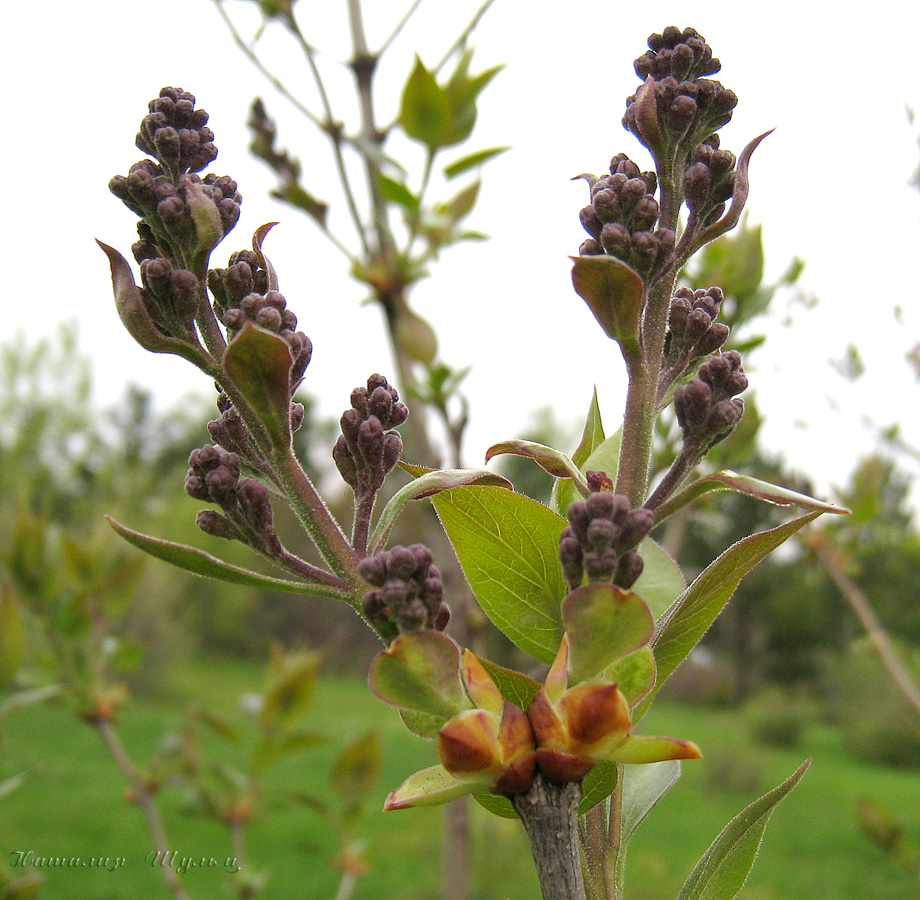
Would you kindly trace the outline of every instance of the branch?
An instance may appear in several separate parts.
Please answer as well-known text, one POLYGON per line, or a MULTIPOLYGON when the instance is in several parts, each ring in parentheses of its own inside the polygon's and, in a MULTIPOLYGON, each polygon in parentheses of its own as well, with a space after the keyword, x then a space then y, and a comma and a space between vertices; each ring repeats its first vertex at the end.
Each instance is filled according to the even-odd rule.
POLYGON ((899 658, 886 631, 873 610, 867 597, 845 573, 841 562, 842 550, 834 545, 827 532, 818 532, 803 538, 803 542, 814 551, 827 572, 859 619, 876 648, 883 663, 895 684, 910 703, 920 714, 920 687, 913 679, 899 658))

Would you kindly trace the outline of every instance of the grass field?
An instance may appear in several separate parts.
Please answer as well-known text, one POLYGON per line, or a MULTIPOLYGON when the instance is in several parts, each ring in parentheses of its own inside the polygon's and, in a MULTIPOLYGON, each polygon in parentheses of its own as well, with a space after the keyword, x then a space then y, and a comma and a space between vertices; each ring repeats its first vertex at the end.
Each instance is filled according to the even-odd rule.
MULTIPOLYGON (((863 797, 885 804, 905 826, 913 840, 920 841, 920 774, 863 765, 849 755, 838 732, 817 724, 807 730, 801 750, 757 749, 733 713, 660 703, 650 714, 645 730, 696 740, 707 759, 685 765, 683 777, 641 828, 630 850, 629 900, 670 900, 704 849, 734 813, 792 772, 808 755, 815 761, 801 784, 775 813, 750 881, 741 896, 746 900, 919 900, 920 883, 860 835, 855 823, 855 803, 863 797)), ((41 856, 124 859, 115 872, 100 868, 49 868, 41 896, 49 900, 148 900, 168 896, 157 871, 144 859, 152 848, 139 809, 121 800, 125 784, 94 732, 57 704, 22 711, 4 721, 0 746, 0 781, 26 769, 33 775, 23 787, 0 800, 0 851, 8 864, 19 851, 41 856)), ((432 746, 408 734, 392 711, 373 699, 359 679, 323 678, 312 714, 313 726, 342 739, 285 762, 274 774, 274 783, 329 797, 326 779, 337 746, 374 726, 381 739, 384 755, 382 776, 365 830, 371 871, 358 882, 354 900, 434 900, 438 895, 439 809, 378 813, 385 794, 412 771, 435 762, 432 746)), ((327 858, 337 849, 324 821, 309 810, 289 805, 277 807, 251 825, 250 852, 255 865, 272 870, 265 897, 275 900, 333 900, 340 877, 327 858)), ((258 670, 235 662, 199 662, 175 673, 166 698, 131 702, 119 725, 128 750, 141 762, 159 740, 165 727, 176 727, 188 700, 236 718, 235 699, 258 682, 258 670)), ((539 892, 519 823, 489 816, 477 807, 474 813, 473 900, 537 900, 539 892)), ((180 856, 216 858, 218 867, 190 872, 186 887, 194 900, 227 900, 234 896, 222 863, 232 854, 225 831, 208 820, 184 814, 182 793, 171 789, 162 792, 171 846, 180 856)))

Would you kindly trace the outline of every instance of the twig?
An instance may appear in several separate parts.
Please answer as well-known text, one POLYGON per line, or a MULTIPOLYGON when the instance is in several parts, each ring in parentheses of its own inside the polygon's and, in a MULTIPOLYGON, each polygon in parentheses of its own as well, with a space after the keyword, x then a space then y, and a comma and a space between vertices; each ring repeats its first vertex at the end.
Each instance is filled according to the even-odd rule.
POLYGON ((393 31, 380 47, 377 53, 378 57, 382 56, 399 35, 412 16, 420 6, 423 0, 415 0, 410 7, 395 27, 393 31))
POLYGON ((920 689, 900 660, 887 633, 872 608, 868 599, 855 583, 845 574, 840 558, 842 551, 834 545, 826 532, 818 532, 804 539, 807 546, 814 550, 825 569, 857 616, 877 650, 883 664, 906 699, 920 714, 920 689))
POLYGON ((234 41, 243 53, 264 77, 269 80, 275 89, 283 96, 300 112, 321 130, 325 130, 324 123, 293 94, 289 91, 281 80, 268 69, 258 56, 240 35, 232 20, 223 8, 223 0, 213 0, 234 41))
MULTIPOLYGON (((169 848, 161 815, 152 793, 141 774, 130 759, 117 733, 108 719, 95 719, 93 723, 118 767, 131 785, 135 802, 143 809, 158 859, 164 860, 168 859, 169 848)), ((189 900, 179 877, 172 866, 166 864, 159 866, 166 885, 176 900, 189 900)))

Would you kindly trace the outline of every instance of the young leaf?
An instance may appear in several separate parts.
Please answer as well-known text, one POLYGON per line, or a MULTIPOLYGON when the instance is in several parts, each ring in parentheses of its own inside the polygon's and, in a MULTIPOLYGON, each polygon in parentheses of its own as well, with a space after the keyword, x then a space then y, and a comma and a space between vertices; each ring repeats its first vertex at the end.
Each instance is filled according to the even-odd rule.
POLYGON ((649 647, 645 646, 619 659, 602 672, 602 678, 615 684, 624 696, 630 708, 634 707, 653 689, 656 679, 656 667, 653 653, 649 647))
POLYGON ((450 127, 450 106, 446 93, 438 84, 433 74, 425 67, 420 58, 416 57, 416 63, 404 88, 399 119, 399 123, 408 136, 433 150, 445 145, 450 127))
POLYGON ((481 784, 457 781, 442 765, 436 765, 415 773, 407 778, 401 786, 389 794, 384 805, 384 811, 421 806, 438 805, 481 789, 481 784))
POLYGON ((568 686, 572 687, 584 681, 595 678, 606 668, 619 659, 647 644, 654 631, 654 621, 648 607, 637 594, 606 584, 588 584, 570 593, 562 603, 563 622, 569 638, 569 665, 568 686))
POLYGON ((631 268, 613 257, 602 255, 597 256, 573 257, 572 280, 576 291, 586 303, 607 336, 619 342, 624 353, 629 358, 639 352, 639 321, 645 287, 642 278, 631 268))
POLYGON ((733 900, 741 890, 752 867, 768 821, 776 805, 788 795, 801 779, 810 764, 810 760, 806 760, 798 770, 784 782, 739 813, 725 828, 703 856, 683 886, 676 900, 733 900))
POLYGON ((223 367, 266 428, 274 449, 283 449, 290 447, 290 371, 293 359, 285 339, 274 333, 247 322, 229 344, 223 357, 223 367))
POLYGON ((542 685, 527 675, 480 658, 480 661, 495 683, 503 697, 525 711, 530 704, 542 685))
POLYGON ((795 506, 835 514, 848 514, 848 509, 748 476, 740 475, 730 470, 724 470, 699 478, 656 510, 656 520, 661 521, 673 512, 690 503, 709 492, 718 491, 731 491, 747 495, 771 504, 783 506, 795 506))
POLYGON ((632 587, 633 592, 639 595, 650 609, 657 622, 685 590, 686 584, 676 563, 652 538, 647 538, 642 541, 637 549, 644 562, 642 574, 632 587))
POLYGON ((272 677, 263 697, 263 701, 259 713, 259 720, 264 730, 271 731, 291 729, 306 712, 313 698, 320 661, 319 655, 315 653, 300 653, 286 656, 281 670, 272 677))
POLYGON ((659 762, 625 768, 621 822, 621 851, 638 826, 663 796, 677 782, 681 772, 681 762, 677 760, 665 760, 659 762))
POLYGON ((481 806, 488 811, 500 817, 514 819, 518 819, 519 817, 510 800, 507 796, 495 794, 483 791, 477 791, 472 794, 473 799, 481 806))
POLYGON ((346 590, 334 588, 318 583, 295 582, 285 579, 267 576, 224 562, 199 549, 148 536, 127 528, 108 516, 107 521, 117 533, 130 543, 149 554, 177 567, 201 576, 247 586, 264 588, 281 592, 327 597, 345 601, 356 608, 360 608, 360 597, 346 590))
POLYGON ((333 787, 346 802, 351 804, 359 802, 371 792, 379 779, 381 763, 380 743, 376 735, 372 730, 360 736, 345 747, 337 757, 333 767, 330 780, 333 787))
MULTIPOLYGON (((597 391, 595 386, 580 442, 571 458, 574 464, 582 471, 586 461, 593 452, 605 439, 605 435, 597 397, 597 391)), ((553 485, 553 489, 551 497, 551 508, 563 515, 567 515, 568 507, 574 498, 574 483, 566 481, 556 481, 553 485)))
POLYGON ((572 478, 579 487, 580 492, 586 497, 589 491, 583 475, 573 460, 559 451, 539 443, 523 440, 508 440, 493 445, 487 450, 485 459, 487 463, 496 455, 504 454, 515 455, 534 460, 547 473, 557 478, 572 478))
POLYGON ((578 810, 579 817, 583 815, 610 796, 616 786, 617 780, 617 763, 600 760, 588 773, 585 777, 582 784, 582 796, 578 810))
POLYGON ((378 173, 378 187, 382 196, 387 200, 413 213, 418 211, 420 202, 418 197, 410 191, 406 185, 382 173, 378 173))
POLYGON ((466 156, 445 167, 444 171, 445 177, 449 180, 454 178, 496 157, 502 153, 510 149, 510 147, 504 146, 478 151, 466 156))
MULTIPOLYGON (((615 433, 600 441, 582 461, 578 459, 578 452, 573 456, 573 460, 583 472, 592 471, 603 471, 615 482, 617 476, 621 438, 621 431, 619 428, 615 433)), ((566 481, 558 481, 558 488, 554 494, 553 499, 554 507, 561 515, 566 516, 570 505, 576 498, 575 493, 574 482, 566 481)))
POLYGON ((666 616, 653 643, 658 672, 655 690, 643 701, 639 715, 645 710, 656 692, 703 636, 730 598, 742 578, 772 551, 822 513, 815 511, 772 529, 749 536, 734 544, 700 574, 666 616))
POLYGON ((383 548, 396 519, 410 501, 428 498, 442 491, 460 486, 477 484, 494 486, 513 490, 511 483, 503 477, 483 469, 446 469, 425 472, 394 494, 380 515, 374 532, 369 543, 372 555, 383 548))
POLYGON ((402 709, 420 712, 439 718, 442 724, 460 712, 473 707, 461 682, 461 658, 459 646, 444 633, 432 631, 419 631, 402 634, 384 651, 378 654, 371 666, 369 681, 372 693, 385 702, 402 709))
POLYGON ((555 657, 562 637, 561 600, 567 592, 558 558, 558 540, 566 521, 541 504, 523 495, 493 487, 461 487, 436 495, 433 503, 479 604, 496 626, 518 646, 549 665, 555 657))

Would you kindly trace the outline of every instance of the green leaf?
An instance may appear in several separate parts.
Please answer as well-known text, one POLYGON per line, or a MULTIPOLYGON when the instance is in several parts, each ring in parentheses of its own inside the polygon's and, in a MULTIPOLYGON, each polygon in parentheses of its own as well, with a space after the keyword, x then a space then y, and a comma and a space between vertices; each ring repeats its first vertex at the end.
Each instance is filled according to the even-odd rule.
POLYGON ((562 637, 561 600, 567 592, 558 558, 558 540, 566 521, 539 503, 523 495, 492 487, 461 487, 436 495, 433 503, 479 604, 495 625, 518 646, 541 661, 550 664, 554 659, 562 637))
POLYGON ((439 764, 413 774, 398 788, 388 796, 384 806, 385 811, 421 806, 438 805, 481 789, 481 784, 458 781, 439 764))
POLYGON ((578 813, 580 817, 610 796, 616 786, 617 780, 617 764, 606 761, 600 761, 590 770, 583 780, 582 785, 582 798, 579 804, 578 813))
POLYGON ((353 804, 361 801, 373 790, 380 776, 381 761, 380 744, 376 734, 372 731, 368 731, 351 742, 340 752, 333 766, 330 779, 332 786, 347 803, 353 804))
POLYGON ((442 491, 460 486, 477 484, 494 486, 513 490, 511 483, 503 477, 484 469, 443 469, 426 472, 399 490, 389 501, 380 516, 369 544, 371 554, 379 552, 385 544, 396 519, 410 501, 428 498, 442 491))
POLYGON ((731 546, 699 575, 667 615, 653 643, 658 672, 655 690, 644 700, 641 708, 643 713, 656 692, 703 636, 730 598, 742 578, 771 552, 820 515, 818 510, 772 529, 749 536, 731 546))
POLYGON ((315 692, 316 680, 321 659, 317 653, 296 653, 285 656, 283 662, 278 671, 271 676, 270 682, 264 694, 259 716, 260 723, 266 731, 277 731, 290 729, 306 714, 315 692))
POLYGON ((481 182, 477 180, 463 189, 454 197, 438 206, 438 213, 444 216, 452 223, 457 223, 471 212, 477 200, 481 182))
POLYGON ((627 359, 639 353, 639 322, 645 287, 642 278, 630 267, 611 256, 597 256, 573 257, 572 279, 576 291, 586 303, 607 336, 619 342, 627 359))
POLYGON ((495 683, 503 697, 521 709, 526 711, 533 699, 541 688, 541 684, 527 675, 480 658, 482 664, 495 683))
POLYGON ((147 553, 177 567, 201 576, 251 587, 257 587, 282 592, 327 597, 345 601, 357 609, 360 605, 360 598, 354 594, 317 583, 296 582, 260 574, 222 561, 201 550, 156 538, 134 531, 107 517, 108 522, 117 533, 130 543, 147 553))
POLYGON ((510 149, 508 146, 504 146, 478 151, 464 157, 445 167, 444 172, 446 178, 450 180, 462 174, 475 167, 483 164, 510 149))
POLYGON ((314 731, 304 730, 299 730, 289 733, 264 735, 262 740, 257 743, 250 754, 249 761, 249 767, 258 772, 263 772, 278 760, 327 743, 329 739, 326 735, 314 731))
POLYGON ((290 420, 290 371, 293 360, 288 343, 277 334, 247 321, 229 344, 223 357, 223 367, 245 399, 266 428, 273 447, 280 450, 288 449, 291 441, 290 420))
POLYGON ((594 678, 614 662, 648 643, 654 631, 654 620, 648 607, 638 595, 607 584, 588 584, 570 593, 562 603, 563 622, 569 638, 569 665, 568 688, 594 678))
MULTIPOLYGON (((586 461, 593 452, 605 439, 605 435, 597 397, 596 386, 593 391, 591 402, 579 444, 571 458, 575 465, 582 471, 586 461)), ((553 485, 551 501, 551 508, 563 515, 567 515, 568 507, 574 498, 574 483, 557 481, 553 485)))
POLYGON ((642 598, 651 610, 656 622, 670 609, 686 588, 686 583, 676 562, 651 538, 646 538, 640 544, 637 549, 643 559, 644 565, 642 573, 631 589, 642 598))
POLYGON ((397 181, 382 173, 378 173, 378 187, 383 198, 413 213, 418 211, 420 203, 419 199, 404 183, 397 181))
POLYGON ((444 90, 438 84, 433 74, 425 67, 420 58, 416 57, 415 65, 404 88, 399 117, 399 123, 408 136, 433 150, 445 145, 451 125, 451 112, 448 98, 444 90))
POLYGON ((644 765, 622 766, 623 779, 620 836, 619 844, 611 849, 618 883, 622 883, 628 843, 638 826, 663 796, 677 781, 681 772, 681 764, 679 760, 665 760, 644 765))
POLYGON ((848 514, 850 510, 749 476, 740 475, 730 470, 716 472, 698 479, 672 498, 657 511, 656 520, 660 521, 678 509, 696 500, 707 493, 717 491, 731 491, 747 495, 779 506, 795 506, 835 514, 848 514))
POLYGON ((777 804, 784 799, 799 782, 810 764, 810 760, 806 760, 800 768, 784 782, 739 813, 725 828, 703 856, 683 886, 676 900, 733 900, 742 889, 755 860, 767 823, 777 804))
POLYGON ((444 89, 448 104, 450 125, 443 145, 448 146, 462 142, 469 137, 475 124, 477 114, 476 101, 480 93, 504 66, 498 65, 472 77, 468 73, 473 51, 469 49, 461 57, 455 70, 444 89))
POLYGON ((559 451, 536 442, 515 439, 497 443, 491 446, 486 452, 485 460, 487 463, 495 456, 503 454, 515 455, 534 460, 543 470, 556 478, 572 478, 580 487, 581 492, 585 497, 589 492, 584 477, 575 462, 567 456, 559 451))
POLYGON ((495 794, 484 791, 477 791, 472 794, 473 799, 481 806, 488 811, 503 818, 518 819, 519 817, 510 800, 507 796, 495 794))
MULTIPOLYGON (((617 477, 621 437, 621 431, 619 428, 615 433, 604 439, 594 447, 584 460, 580 461, 573 455, 573 460, 583 472, 592 471, 604 471, 614 483, 617 477)), ((554 506, 562 516, 567 515, 569 506, 575 499, 574 482, 557 482, 559 487, 554 497, 554 506)))
POLYGON ((603 680, 614 683, 625 697, 630 708, 634 707, 653 689, 656 679, 656 664, 650 647, 645 646, 621 658, 603 670, 602 675, 603 680))
POLYGON ((420 712, 439 718, 442 725, 449 719, 472 706, 461 680, 461 658, 459 646, 444 633, 432 631, 418 631, 401 634, 388 648, 375 657, 370 670, 369 682, 372 693, 385 702, 401 709, 420 712))
POLYGON ((621 822, 621 850, 639 825, 667 791, 677 782, 681 772, 681 764, 679 760, 666 760, 645 765, 625 767, 624 772, 624 780, 621 822))
POLYGON ((25 633, 22 613, 13 595, 12 587, 4 580, 0 585, 0 687, 4 686, 14 678, 23 661, 25 650, 25 633))

